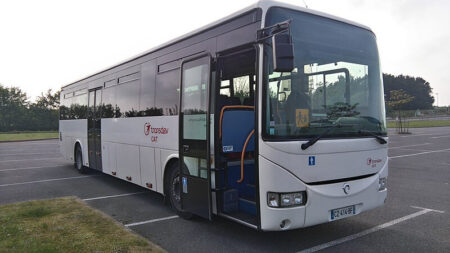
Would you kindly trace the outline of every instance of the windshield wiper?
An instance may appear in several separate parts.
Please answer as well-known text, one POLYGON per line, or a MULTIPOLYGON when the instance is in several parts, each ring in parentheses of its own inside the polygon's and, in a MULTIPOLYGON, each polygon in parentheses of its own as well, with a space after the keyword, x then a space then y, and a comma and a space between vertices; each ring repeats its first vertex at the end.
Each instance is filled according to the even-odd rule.
POLYGON ((361 134, 367 134, 375 138, 376 138, 377 141, 381 144, 385 144, 388 142, 385 139, 378 135, 373 132, 365 130, 359 130, 358 132, 361 134))
POLYGON ((302 144, 301 147, 302 150, 305 150, 316 143, 319 140, 336 128, 338 128, 344 126, 348 126, 346 125, 336 124, 331 126, 322 133, 319 135, 311 139, 307 142, 302 144))

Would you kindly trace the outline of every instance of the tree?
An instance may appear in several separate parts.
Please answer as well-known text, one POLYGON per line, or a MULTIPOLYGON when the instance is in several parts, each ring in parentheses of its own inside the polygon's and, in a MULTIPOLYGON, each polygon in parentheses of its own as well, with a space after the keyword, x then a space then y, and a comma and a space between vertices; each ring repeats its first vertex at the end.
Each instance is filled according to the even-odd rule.
POLYGON ((400 89, 401 90, 391 90, 389 96, 389 100, 386 101, 386 105, 393 110, 397 111, 397 129, 398 133, 408 133, 408 128, 403 120, 401 109, 403 108, 414 100, 415 98, 404 91, 400 89))
POLYGON ((50 110, 54 110, 59 108, 60 98, 60 91, 58 91, 53 94, 51 89, 50 89, 48 90, 47 90, 46 94, 41 93, 41 96, 38 96, 35 103, 38 107, 50 109, 50 110))
POLYGON ((396 76, 389 74, 383 74, 384 89, 386 98, 386 100, 391 100, 390 95, 392 91, 396 91, 401 90, 415 98, 409 103, 402 104, 400 109, 402 110, 433 109, 434 98, 432 95, 432 89, 429 82, 420 77, 416 77, 406 76, 402 75, 396 76))
POLYGON ((34 131, 38 130, 43 131, 54 130, 58 130, 59 108, 59 91, 54 93, 50 90, 38 97, 35 103, 31 103, 28 101, 26 93, 16 87, 6 88, 0 84, 0 132, 7 131, 34 131))
POLYGON ((26 93, 20 89, 16 87, 6 88, 0 84, 0 131, 10 131, 15 130, 26 124, 26 111, 28 105, 26 93))

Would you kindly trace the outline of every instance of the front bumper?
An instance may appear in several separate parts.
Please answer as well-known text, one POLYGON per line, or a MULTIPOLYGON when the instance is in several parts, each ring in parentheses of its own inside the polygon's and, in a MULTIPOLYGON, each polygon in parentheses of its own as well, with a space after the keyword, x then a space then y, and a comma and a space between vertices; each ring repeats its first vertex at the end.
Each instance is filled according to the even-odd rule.
POLYGON ((300 228, 323 223, 331 221, 331 210, 352 205, 355 205, 355 214, 357 214, 383 205, 387 196, 387 190, 378 191, 380 177, 387 177, 388 171, 388 163, 386 162, 382 169, 376 174, 370 177, 358 180, 321 185, 307 185, 301 181, 291 173, 262 157, 261 156, 259 173, 260 185, 260 195, 261 229, 268 231, 276 231, 300 228), (305 206, 289 208, 272 208, 267 206, 267 191, 278 192, 288 192, 307 191, 307 202, 305 206), (343 190, 344 182, 350 186, 350 190, 346 194, 343 190))

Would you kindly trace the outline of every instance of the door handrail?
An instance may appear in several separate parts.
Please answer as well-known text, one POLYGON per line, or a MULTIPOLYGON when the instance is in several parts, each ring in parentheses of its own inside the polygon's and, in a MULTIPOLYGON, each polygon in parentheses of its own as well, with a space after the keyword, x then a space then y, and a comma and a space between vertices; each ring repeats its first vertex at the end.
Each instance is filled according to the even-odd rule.
POLYGON ((249 141, 253 134, 254 134, 255 130, 256 129, 253 129, 248 136, 244 144, 244 146, 241 155, 241 176, 239 180, 237 180, 237 183, 242 183, 244 179, 244 160, 246 148, 249 141))

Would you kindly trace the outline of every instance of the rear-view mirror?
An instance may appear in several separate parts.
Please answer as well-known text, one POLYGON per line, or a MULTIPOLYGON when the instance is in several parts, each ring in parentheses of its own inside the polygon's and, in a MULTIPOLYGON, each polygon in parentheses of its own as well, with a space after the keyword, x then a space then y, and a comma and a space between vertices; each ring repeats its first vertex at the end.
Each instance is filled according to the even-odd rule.
POLYGON ((274 71, 279 72, 291 72, 294 68, 294 57, 292 39, 290 35, 286 33, 282 33, 278 34, 275 34, 272 38, 273 61, 274 71))

